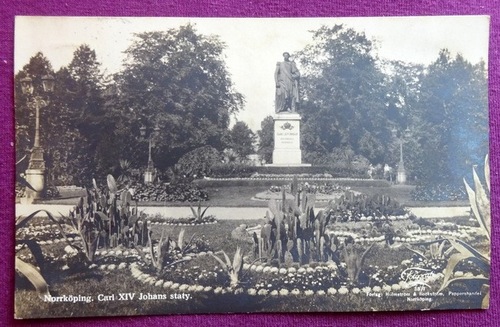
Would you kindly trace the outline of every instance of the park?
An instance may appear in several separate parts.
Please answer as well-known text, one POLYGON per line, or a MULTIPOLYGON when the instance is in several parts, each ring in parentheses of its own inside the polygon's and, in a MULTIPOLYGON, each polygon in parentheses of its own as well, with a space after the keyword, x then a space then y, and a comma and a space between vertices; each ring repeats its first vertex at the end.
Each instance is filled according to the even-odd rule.
MULTIPOLYGON (((15 316, 21 318, 232 312, 388 311, 473 308, 489 307, 490 249, 490 193, 488 147, 487 68, 483 61, 474 62, 447 49, 439 49, 427 65, 379 58, 373 40, 363 33, 341 24, 324 25, 309 34, 308 45, 295 50, 281 49, 259 69, 267 93, 261 93, 247 73, 243 74, 270 105, 246 117, 243 113, 253 102, 252 93, 238 91, 238 73, 231 65, 231 37, 204 34, 202 21, 198 27, 188 24, 134 34, 124 50, 125 60, 119 71, 105 76, 95 50, 87 44, 77 45, 70 63, 56 69, 43 52, 36 52, 16 73, 16 248, 15 316)), ((98 22, 111 29, 114 19, 98 22)))

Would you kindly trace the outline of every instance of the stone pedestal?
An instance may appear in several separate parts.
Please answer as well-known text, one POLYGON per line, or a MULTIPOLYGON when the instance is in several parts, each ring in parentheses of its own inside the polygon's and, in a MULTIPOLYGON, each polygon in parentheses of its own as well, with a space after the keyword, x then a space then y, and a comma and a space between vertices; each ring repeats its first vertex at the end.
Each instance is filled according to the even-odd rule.
POLYGON ((41 198, 44 189, 45 179, 45 169, 27 169, 25 173, 25 178, 27 182, 31 185, 33 189, 26 187, 26 196, 30 201, 41 198))
POLYGON ((310 166, 310 164, 302 164, 302 156, 300 146, 300 122, 301 118, 299 114, 295 113, 282 113, 274 115, 274 141, 273 162, 270 166, 310 166))

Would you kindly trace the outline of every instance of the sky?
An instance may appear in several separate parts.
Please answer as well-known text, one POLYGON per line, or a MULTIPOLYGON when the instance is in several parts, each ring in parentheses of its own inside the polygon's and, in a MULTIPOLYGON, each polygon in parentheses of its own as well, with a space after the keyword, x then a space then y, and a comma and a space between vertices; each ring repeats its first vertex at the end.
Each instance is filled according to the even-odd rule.
POLYGON ((325 25, 343 24, 365 34, 370 39, 376 42, 376 52, 381 59, 395 60, 423 64, 429 64, 437 58, 440 49, 447 48, 453 56, 459 54, 472 63, 488 60, 489 19, 485 16, 382 17, 370 18, 164 18, 42 17, 16 16, 14 67, 15 74, 38 52, 42 52, 56 70, 69 64, 77 47, 85 43, 95 50, 104 73, 111 74, 120 71, 125 57, 124 51, 136 40, 134 33, 166 30, 190 23, 194 25, 199 33, 207 35, 217 34, 227 44, 224 53, 227 67, 236 90, 245 96, 245 106, 233 120, 243 120, 254 131, 260 130, 260 123, 266 116, 274 114, 274 70, 277 61, 281 61, 284 50, 291 53, 299 51, 312 42, 311 31, 325 25))

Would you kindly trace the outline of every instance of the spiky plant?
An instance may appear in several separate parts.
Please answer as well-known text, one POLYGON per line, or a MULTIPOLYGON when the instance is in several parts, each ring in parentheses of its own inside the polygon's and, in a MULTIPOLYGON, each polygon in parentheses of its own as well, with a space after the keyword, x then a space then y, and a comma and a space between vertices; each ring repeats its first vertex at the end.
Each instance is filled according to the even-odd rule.
MULTIPOLYGON (((484 310, 489 307, 489 278, 484 276, 489 276, 490 270, 490 252, 482 253, 463 241, 450 238, 448 240, 457 253, 454 254, 449 258, 440 292, 452 284, 459 282, 465 283, 476 282, 480 282, 486 291, 481 306, 484 310), (452 278, 455 268, 464 261, 468 261, 472 262, 483 271, 482 276, 462 277, 458 277, 452 278)), ((485 180, 485 186, 481 181, 474 167, 473 168, 473 176, 475 191, 471 188, 464 178, 464 182, 473 214, 480 226, 483 234, 490 242, 491 236, 490 231, 491 231, 490 192, 490 180, 489 159, 487 154, 485 161, 485 166, 484 170, 485 180)))

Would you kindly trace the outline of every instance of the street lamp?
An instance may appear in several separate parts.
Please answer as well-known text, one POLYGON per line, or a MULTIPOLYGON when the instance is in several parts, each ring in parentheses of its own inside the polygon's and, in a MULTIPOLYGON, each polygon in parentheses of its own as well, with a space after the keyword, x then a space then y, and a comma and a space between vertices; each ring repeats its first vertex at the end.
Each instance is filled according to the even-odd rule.
MULTIPOLYGON (((148 138, 148 163, 144 176, 144 182, 145 184, 149 184, 153 182, 155 177, 155 172, 154 163, 152 159, 152 147, 154 146, 154 142, 160 130, 160 128, 156 125, 153 130, 153 131, 149 133, 148 138)), ((140 127, 140 131, 141 137, 145 138, 147 133, 148 128, 144 125, 140 127)))
MULTIPOLYGON (((40 109, 41 109, 49 105, 49 100, 42 97, 42 96, 37 95, 28 100, 28 107, 35 109, 35 135, 34 144, 31 153, 28 168, 26 171, 26 181, 31 185, 32 189, 27 188, 26 193, 28 199, 39 199, 45 187, 45 164, 43 155, 44 151, 40 144, 40 109)), ((22 93, 30 97, 32 96, 34 89, 31 77, 26 77, 20 80, 22 93)), ((55 80, 53 76, 49 75, 42 76, 42 86, 45 93, 52 93, 54 89, 55 80)))
POLYGON ((405 184, 407 179, 406 171, 404 165, 403 152, 403 148, 404 138, 408 136, 410 132, 409 128, 406 128, 402 134, 401 132, 399 137, 397 136, 398 132, 396 128, 393 128, 392 131, 394 137, 398 138, 400 147, 400 158, 399 163, 397 169, 396 183, 399 184, 405 184))

